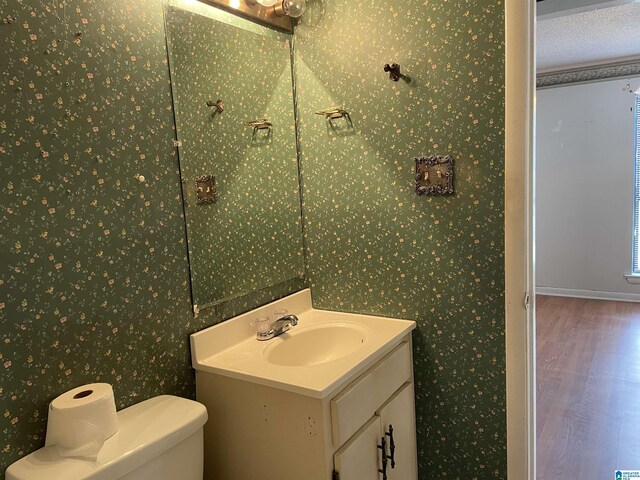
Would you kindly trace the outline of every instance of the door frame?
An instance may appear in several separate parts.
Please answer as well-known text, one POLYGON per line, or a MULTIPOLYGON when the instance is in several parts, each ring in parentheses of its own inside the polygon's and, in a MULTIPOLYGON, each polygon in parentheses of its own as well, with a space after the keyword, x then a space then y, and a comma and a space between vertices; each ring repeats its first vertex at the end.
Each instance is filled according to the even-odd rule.
POLYGON ((536 480, 536 431, 535 308, 534 249, 534 176, 535 150, 535 34, 536 8, 535 0, 505 0, 506 33, 505 164, 505 297, 506 319, 505 330, 506 356, 507 474, 509 479, 536 480))

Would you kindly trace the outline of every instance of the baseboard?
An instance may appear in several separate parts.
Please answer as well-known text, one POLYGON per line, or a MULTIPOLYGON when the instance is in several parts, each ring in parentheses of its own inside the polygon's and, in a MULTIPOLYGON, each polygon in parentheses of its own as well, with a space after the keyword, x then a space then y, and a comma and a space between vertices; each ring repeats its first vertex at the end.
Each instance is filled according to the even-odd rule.
POLYGON ((593 290, 586 290, 570 289, 551 287, 536 286, 536 294, 554 296, 572 297, 602 300, 633 302, 640 302, 640 294, 599 291, 593 290))

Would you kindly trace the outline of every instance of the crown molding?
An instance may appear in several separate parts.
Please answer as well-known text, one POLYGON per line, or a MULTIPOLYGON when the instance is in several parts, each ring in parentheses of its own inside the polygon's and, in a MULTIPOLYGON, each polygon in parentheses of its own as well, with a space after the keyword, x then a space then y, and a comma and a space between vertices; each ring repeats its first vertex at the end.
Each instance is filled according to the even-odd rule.
POLYGON ((590 82, 622 77, 636 76, 640 75, 640 59, 637 60, 585 67, 538 74, 536 85, 539 89, 569 84, 590 82))

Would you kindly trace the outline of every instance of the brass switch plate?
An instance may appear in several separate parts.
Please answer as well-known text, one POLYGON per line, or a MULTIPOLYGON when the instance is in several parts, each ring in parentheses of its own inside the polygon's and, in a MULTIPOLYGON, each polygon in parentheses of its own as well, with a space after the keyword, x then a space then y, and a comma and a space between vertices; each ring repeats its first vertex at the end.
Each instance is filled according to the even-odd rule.
POLYGON ((450 156, 433 155, 433 156, 422 157, 416 158, 416 193, 420 195, 445 195, 454 193, 453 181, 454 173, 454 159, 450 156))
POLYGON ((196 178, 196 196, 197 194, 196 204, 201 205, 214 204, 217 200, 218 196, 215 176, 211 175, 205 175, 196 178))

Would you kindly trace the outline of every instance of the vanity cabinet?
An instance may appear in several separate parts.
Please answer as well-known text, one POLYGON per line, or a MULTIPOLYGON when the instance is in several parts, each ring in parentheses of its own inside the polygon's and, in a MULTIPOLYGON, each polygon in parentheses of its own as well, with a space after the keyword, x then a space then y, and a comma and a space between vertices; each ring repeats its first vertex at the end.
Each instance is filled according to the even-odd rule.
POLYGON ((365 425, 342 447, 334 454, 334 466, 340 480, 366 480, 380 478, 385 474, 389 480, 417 479, 416 458, 415 425, 413 411, 414 405, 412 384, 408 382, 403 385, 365 425), (382 451, 383 445, 387 463, 383 464, 382 451))
MULTIPOLYGON (((260 383, 204 371, 196 371, 197 400, 207 407, 210 419, 205 426, 205 480, 236 480, 240 479, 263 480, 383 480, 383 452, 379 446, 384 442, 387 459, 386 478, 390 480, 417 480, 417 470, 411 336, 406 336, 386 347, 375 359, 361 366, 325 396, 319 398, 260 383), (390 427, 393 429, 393 466, 392 459, 390 427)), ((309 367, 309 375, 313 375, 313 367, 309 367)))
POLYGON ((413 384, 408 382, 376 413, 379 417, 385 434, 393 427, 393 434, 395 446, 394 453, 394 463, 389 462, 387 470, 389 480, 417 479, 417 459, 414 405, 414 393, 413 384))

